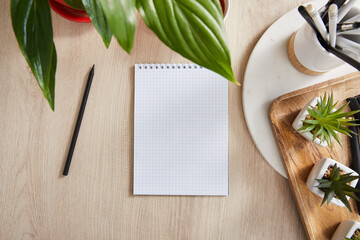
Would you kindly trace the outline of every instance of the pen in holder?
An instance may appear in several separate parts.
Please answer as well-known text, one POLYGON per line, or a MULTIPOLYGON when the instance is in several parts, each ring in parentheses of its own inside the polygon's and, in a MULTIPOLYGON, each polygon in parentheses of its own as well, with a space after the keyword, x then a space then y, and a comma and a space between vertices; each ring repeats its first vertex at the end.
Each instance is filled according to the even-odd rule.
POLYGON ((324 48, 318 40, 316 33, 313 30, 308 24, 304 24, 300 29, 291 36, 288 47, 288 56, 290 61, 295 68, 300 72, 310 75, 317 75, 322 74, 345 63, 345 62, 329 52, 324 48))
MULTIPOLYGON (((296 32, 291 37, 288 46, 288 57, 293 66, 300 72, 309 75, 317 75, 322 74, 337 67, 347 63, 360 70, 360 64, 356 59, 359 57, 351 54, 338 46, 332 47, 328 41, 322 35, 311 17, 303 6, 301 6, 297 9, 307 22, 296 32)), ((352 8, 344 18, 346 20, 360 13, 360 11, 356 8, 352 8)))

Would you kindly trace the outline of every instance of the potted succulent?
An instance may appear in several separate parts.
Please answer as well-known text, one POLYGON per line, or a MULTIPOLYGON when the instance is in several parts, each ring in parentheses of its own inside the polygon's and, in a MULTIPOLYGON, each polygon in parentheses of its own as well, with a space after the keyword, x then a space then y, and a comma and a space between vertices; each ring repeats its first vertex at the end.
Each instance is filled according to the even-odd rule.
POLYGON ((342 146, 338 133, 344 134, 351 137, 351 134, 355 134, 346 126, 356 126, 359 124, 353 123, 357 120, 349 117, 360 111, 342 112, 347 107, 349 103, 343 105, 337 110, 335 108, 338 103, 333 101, 333 93, 329 94, 328 96, 326 92, 323 97, 317 97, 311 100, 300 112, 295 119, 292 125, 295 130, 297 131, 307 139, 312 141, 317 144, 324 147, 328 146, 333 147, 334 138, 342 146))
POLYGON ((323 198, 321 206, 327 201, 327 204, 332 203, 339 206, 345 206, 351 211, 350 205, 348 201, 350 197, 360 202, 360 199, 354 194, 360 191, 355 188, 359 178, 358 174, 348 167, 332 159, 328 158, 324 158, 316 163, 312 169, 307 179, 306 184, 310 191, 319 196, 323 198))
MULTIPOLYGON (((130 53, 133 45, 136 25, 136 8, 147 26, 154 32, 163 43, 176 52, 195 63, 211 70, 221 75, 227 79, 239 85, 234 76, 231 66, 231 60, 224 27, 222 10, 219 0, 161 0, 157 1, 153 0, 65 0, 65 4, 82 4, 94 26, 102 38, 106 47, 108 47, 113 35, 126 52, 130 53)), ((11 14, 13 29, 20 48, 51 108, 54 109, 55 89, 55 77, 57 58, 53 35, 51 15, 49 0, 11 0, 11 14)))
POLYGON ((352 220, 347 220, 343 222, 337 227, 337 228, 331 239, 332 240, 360 240, 360 223, 356 221, 352 220))

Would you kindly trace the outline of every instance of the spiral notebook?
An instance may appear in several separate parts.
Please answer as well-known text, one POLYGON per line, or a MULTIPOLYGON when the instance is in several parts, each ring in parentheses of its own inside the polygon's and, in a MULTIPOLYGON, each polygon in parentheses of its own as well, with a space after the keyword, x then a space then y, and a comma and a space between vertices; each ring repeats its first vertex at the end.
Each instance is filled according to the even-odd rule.
POLYGON ((197 65, 189 64, 135 64, 134 137, 134 180, 133 191, 134 195, 228 195, 228 81, 219 75, 197 65))

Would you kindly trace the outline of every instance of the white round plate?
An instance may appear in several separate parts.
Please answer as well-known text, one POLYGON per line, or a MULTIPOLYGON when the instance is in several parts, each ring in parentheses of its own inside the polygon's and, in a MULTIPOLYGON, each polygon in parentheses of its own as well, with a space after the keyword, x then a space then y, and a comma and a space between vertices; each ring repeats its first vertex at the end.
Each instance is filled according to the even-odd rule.
MULTIPOLYGON (((291 35, 305 23, 305 21, 295 8, 283 16, 268 28, 256 45, 249 59, 244 77, 243 88, 243 106, 245 118, 249 131, 257 148, 268 163, 282 176, 286 177, 285 169, 273 135, 268 114, 269 108, 272 102, 278 97, 286 93, 290 92, 356 71, 356 69, 346 64, 319 76, 308 76, 297 71, 291 64, 288 59, 287 52, 287 46, 291 35)), ((322 6, 326 4, 326 1, 318 1, 314 3, 318 9, 322 6)))

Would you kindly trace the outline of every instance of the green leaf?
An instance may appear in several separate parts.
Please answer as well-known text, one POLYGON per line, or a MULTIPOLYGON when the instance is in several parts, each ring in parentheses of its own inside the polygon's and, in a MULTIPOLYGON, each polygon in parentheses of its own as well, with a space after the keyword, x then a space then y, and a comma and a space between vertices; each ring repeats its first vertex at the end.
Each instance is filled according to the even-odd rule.
POLYGON ((351 187, 351 186, 342 184, 343 191, 347 194, 345 195, 349 195, 346 193, 356 193, 360 191, 359 189, 351 187))
MULTIPOLYGON (((346 183, 351 182, 357 179, 359 179, 359 176, 348 176, 342 177, 345 175, 341 175, 343 176, 340 176, 340 180, 337 182, 342 183, 346 183)), ((347 185, 346 187, 345 185, 346 189, 345 188, 343 189, 349 191, 351 190, 355 192, 360 191, 357 189, 352 187, 347 185)))
MULTIPOLYGON (((339 119, 346 117, 353 115, 354 112, 345 112, 343 113, 331 114, 328 116, 326 117, 330 120, 333 119, 337 119, 341 120, 339 119)), ((354 119, 353 121, 355 121, 354 119)))
POLYGON ((316 126, 317 125, 313 125, 303 124, 303 127, 299 128, 297 131, 303 132, 303 133, 307 132, 311 132, 316 126))
POLYGON ((319 124, 319 121, 317 120, 305 120, 302 122, 306 123, 311 124, 319 124))
POLYGON ((315 108, 313 109, 316 114, 317 117, 320 118, 324 118, 324 116, 322 112, 319 111, 321 110, 319 110, 315 108))
POLYGON ((329 188, 331 186, 332 182, 329 181, 321 183, 317 186, 315 187, 322 188, 329 188))
POLYGON ((325 194, 322 202, 320 206, 322 206, 326 201, 327 203, 328 204, 329 204, 334 196, 335 196, 335 190, 331 189, 327 189, 329 190, 325 191, 325 194))
POLYGON ((110 27, 111 31, 118 42, 126 52, 130 53, 133 45, 134 38, 136 26, 135 0, 98 0, 102 8, 104 15, 107 20, 110 27))
POLYGON ((344 205, 348 208, 351 213, 352 211, 350 205, 343 191, 339 190, 335 190, 335 193, 337 197, 338 197, 340 201, 344 203, 344 205))
POLYGON ((311 117, 316 118, 314 117, 318 117, 317 116, 315 112, 312 108, 309 107, 307 110, 311 117))
MULTIPOLYGON (((325 115, 328 115, 330 112, 333 105, 333 93, 331 93, 331 94, 328 98, 326 106, 324 110, 325 111, 325 115)), ((326 92, 324 97, 325 99, 326 97, 326 92)))
POLYGON ((220 4, 218 0, 137 0, 137 8, 145 23, 166 45, 186 58, 221 75, 234 83, 239 84, 236 80, 232 71, 230 53, 228 47, 220 4))
POLYGON ((333 111, 331 115, 336 115, 343 111, 349 104, 351 102, 348 102, 342 106, 334 112, 333 111))
POLYGON ((71 7, 79 10, 84 10, 84 6, 82 2, 82 0, 64 0, 65 3, 71 7))
POLYGON ((323 183, 331 181, 330 179, 314 179, 320 183, 323 183))
POLYGON ((323 134, 324 132, 322 124, 318 129, 318 127, 314 130, 313 139, 312 141, 316 141, 314 140, 316 139, 318 135, 323 136, 319 134, 323 134))
POLYGON ((351 198, 352 198, 357 201, 360 201, 360 198, 357 197, 355 193, 346 191, 344 191, 345 194, 351 198))
POLYGON ((112 31, 111 33, 110 27, 101 7, 99 3, 97 2, 100 0, 82 0, 84 7, 94 26, 98 32, 101 36, 106 47, 107 48, 108 48, 111 41, 112 35, 112 31))
POLYGON ((338 180, 340 177, 340 169, 337 165, 337 163, 334 164, 336 165, 334 165, 330 175, 330 179, 334 180, 338 180))
POLYGON ((324 125, 325 130, 326 129, 330 136, 334 137, 337 142, 338 142, 341 147, 342 147, 342 144, 340 139, 336 132, 331 129, 331 128, 326 125, 324 125))
POLYGON ((53 40, 53 33, 50 7, 48 0, 11 0, 11 16, 13 29, 17 39, 19 46, 37 81, 52 110, 54 110, 55 86, 55 76, 57 59, 55 46, 53 40))

